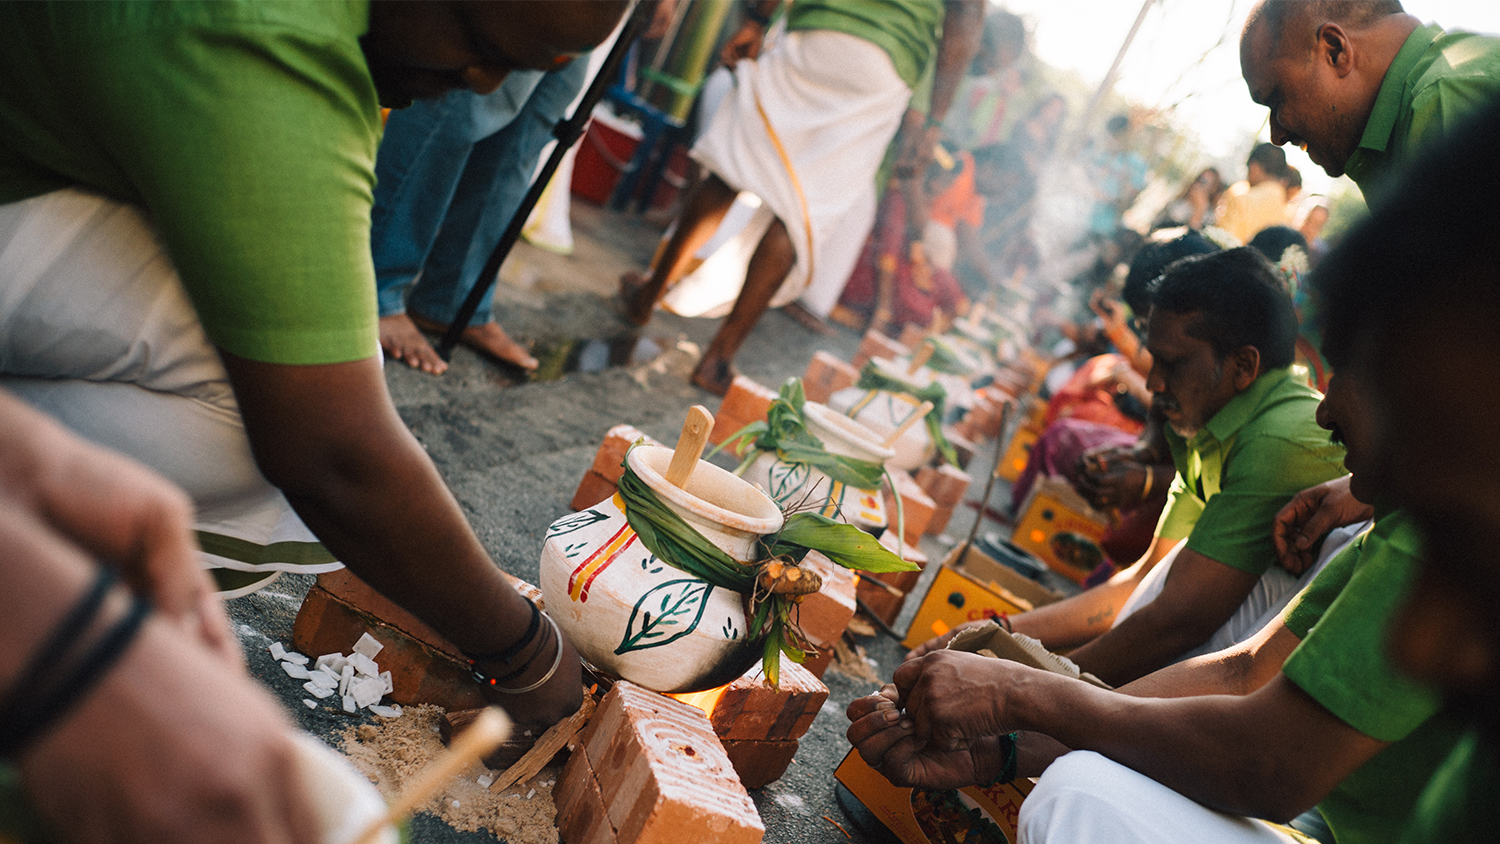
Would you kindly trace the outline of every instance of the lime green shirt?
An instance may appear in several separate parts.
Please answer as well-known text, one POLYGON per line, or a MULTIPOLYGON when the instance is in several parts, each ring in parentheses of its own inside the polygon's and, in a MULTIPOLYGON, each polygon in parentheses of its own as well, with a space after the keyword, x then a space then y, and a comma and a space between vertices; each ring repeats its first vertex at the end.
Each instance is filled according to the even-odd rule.
POLYGON ((1420 542, 1415 526, 1402 510, 1387 515, 1326 566, 1285 618, 1288 629, 1304 641, 1284 663, 1282 673, 1332 714, 1365 735, 1391 744, 1347 777, 1318 806, 1340 844, 1381 844, 1395 841, 1414 810, 1423 784, 1449 754, 1463 731, 1460 723, 1438 715, 1443 702, 1440 693, 1397 672, 1385 654, 1387 627, 1419 566, 1420 542))
POLYGON ((1273 558, 1272 519, 1296 492, 1342 475, 1343 448, 1330 443, 1328 433, 1317 426, 1314 417, 1320 396, 1288 368, 1267 371, 1242 392, 1234 397, 1188 442, 1168 428, 1166 435, 1177 471, 1155 535, 1168 539, 1186 539, 1186 547, 1222 564, 1257 575, 1263 573, 1273 558))
POLYGON ((787 17, 788 30, 831 30, 855 36, 881 47, 890 57, 899 76, 911 88, 916 89, 926 67, 935 54, 945 13, 943 0, 794 0, 787 17))
POLYGON ((1500 769, 1493 748, 1479 732, 1466 732, 1441 768, 1432 776, 1419 801, 1411 823, 1400 840, 1402 844, 1487 844, 1496 840, 1500 824, 1500 769))
POLYGON ((273 363, 313 364, 365 359, 377 352, 377 321, 369 230, 380 119, 375 89, 358 42, 367 27, 368 3, 225 0, 202 2, 94 2, 0 3, 0 202, 13 202, 65 187, 78 187, 143 207, 150 215, 212 343, 240 357, 273 363))
POLYGON ((1434 24, 1413 30, 1387 70, 1358 146, 1346 163, 1345 172, 1369 197, 1388 175, 1413 154, 1451 132, 1469 113, 1500 96, 1500 38, 1461 32, 1448 33, 1434 24))

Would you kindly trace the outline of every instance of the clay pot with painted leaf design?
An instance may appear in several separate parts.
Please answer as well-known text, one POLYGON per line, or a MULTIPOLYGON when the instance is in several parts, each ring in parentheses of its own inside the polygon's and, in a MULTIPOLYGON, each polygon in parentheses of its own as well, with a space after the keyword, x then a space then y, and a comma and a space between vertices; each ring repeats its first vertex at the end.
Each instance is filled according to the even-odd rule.
MULTIPOLYGON (((660 692, 703 691, 728 683, 748 670, 761 657, 761 647, 748 635, 744 595, 716 586, 655 558, 627 523, 619 494, 597 505, 559 520, 549 527, 540 562, 540 584, 548 612, 586 661, 603 673, 660 692)), ((672 449, 642 445, 630 451, 626 463, 666 505, 737 562, 754 562, 758 538, 780 531, 784 520, 777 504, 745 480, 701 460, 683 489, 668 483, 664 476, 672 457, 672 449)))
MULTIPOLYGON (((831 479, 821 471, 806 464, 784 462, 773 452, 765 451, 751 464, 742 477, 762 488, 785 509, 816 512, 852 525, 876 535, 887 526, 888 520, 880 489, 857 489, 831 479)), ((826 451, 834 455, 883 465, 894 456, 894 452, 882 444, 882 437, 868 427, 821 404, 809 401, 802 406, 807 430, 823 442, 826 451)))

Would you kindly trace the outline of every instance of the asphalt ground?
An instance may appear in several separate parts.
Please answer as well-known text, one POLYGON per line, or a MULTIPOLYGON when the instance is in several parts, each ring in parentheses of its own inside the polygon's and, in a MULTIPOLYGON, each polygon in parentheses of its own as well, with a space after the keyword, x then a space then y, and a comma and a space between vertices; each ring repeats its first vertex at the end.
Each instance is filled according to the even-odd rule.
MULTIPOLYGON (((607 428, 627 422, 662 442, 674 443, 687 409, 695 403, 717 410, 719 399, 688 384, 688 375, 718 322, 659 314, 644 330, 631 329, 614 306, 615 281, 621 272, 646 266, 660 230, 639 218, 614 214, 577 202, 574 214, 576 249, 571 257, 558 256, 521 244, 502 270, 496 298, 496 317, 513 336, 531 344, 545 364, 579 356, 580 341, 596 340, 620 350, 639 346, 660 353, 646 360, 531 383, 461 347, 455 352, 448 372, 436 378, 387 360, 386 379, 399 412, 432 457, 491 556, 505 570, 532 583, 538 582, 538 563, 546 527, 571 511, 568 505, 607 428)), ((857 840, 865 840, 835 803, 833 771, 848 751, 843 710, 850 701, 878 687, 831 669, 824 678, 831 695, 781 780, 750 793, 762 815, 768 844, 833 844, 850 841, 833 820, 857 840)), ((266 683, 305 729, 328 740, 352 724, 374 719, 303 707, 301 681, 287 677, 265 650, 272 640, 290 644, 292 621, 312 578, 291 575, 255 595, 230 602, 230 611, 252 671, 266 683)), ((802 373, 815 350, 827 350, 846 360, 852 357, 860 337, 844 328, 822 335, 773 310, 762 321, 737 359, 743 374, 771 387, 802 373)), ((415 843, 494 842, 489 833, 460 832, 431 815, 418 815, 411 828, 415 843)), ((969 531, 975 511, 964 506, 949 522, 950 538, 923 538, 923 549, 934 562, 969 531)), ((858 640, 886 679, 905 653, 892 638, 878 636, 858 640)), ((896 629, 904 629, 919 601, 909 598, 896 629)), ((969 498, 977 498, 984 469, 977 469, 969 498)), ((979 452, 973 466, 989 466, 993 455, 979 452)), ((1004 501, 1009 489, 998 483, 992 500, 1004 501)), ((935 565, 914 592, 923 595, 935 565)))

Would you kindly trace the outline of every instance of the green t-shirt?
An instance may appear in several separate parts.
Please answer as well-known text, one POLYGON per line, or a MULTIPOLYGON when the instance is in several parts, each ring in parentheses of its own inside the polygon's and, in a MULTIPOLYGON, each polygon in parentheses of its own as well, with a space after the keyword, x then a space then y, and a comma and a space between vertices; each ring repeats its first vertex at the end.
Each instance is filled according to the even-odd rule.
POLYGON ((367 27, 367 2, 276 2, 272 0, 211 0, 207 2, 96 2, 0 3, 0 189, 0 202, 13 202, 70 186, 140 205, 150 214, 209 337, 218 347, 247 359, 286 364, 332 363, 367 358, 377 352, 377 323, 369 229, 380 122, 376 92, 358 42, 367 27))
POLYGON ((1469 731, 1463 735, 1448 758, 1427 784, 1420 798, 1411 823, 1400 839, 1401 844, 1487 844, 1496 840, 1500 829, 1500 771, 1494 751, 1479 732, 1469 731))
POLYGON ((1463 32, 1448 33, 1434 24, 1413 30, 1387 70, 1358 146, 1346 163, 1345 170, 1369 198, 1387 176, 1414 153, 1449 133, 1477 108, 1500 97, 1500 38, 1463 32))
POLYGON ((1463 731, 1455 720, 1437 715, 1443 703, 1440 693, 1399 673, 1388 660, 1385 649, 1387 627, 1419 565, 1420 544, 1416 528, 1403 511, 1397 511, 1378 519, 1376 525, 1330 563, 1286 616, 1287 628, 1304 640, 1283 664, 1283 674, 1336 717, 1365 735, 1391 744, 1342 781, 1318 806, 1340 844, 1381 844, 1395 841, 1413 811, 1423 783, 1448 755, 1463 731))
POLYGON ((787 17, 788 30, 831 30, 855 36, 881 47, 890 57, 898 74, 909 87, 916 89, 924 70, 935 53, 945 12, 943 0, 794 0, 787 17))
POLYGON ((1344 449, 1330 443, 1328 432, 1318 427, 1314 418, 1320 396, 1287 368, 1266 371, 1242 393, 1235 396, 1188 442, 1168 428, 1166 435, 1177 471, 1155 535, 1168 539, 1185 539, 1188 548, 1222 564, 1257 575, 1263 573, 1275 555, 1271 531, 1274 516, 1298 491, 1345 474, 1342 464, 1344 449))

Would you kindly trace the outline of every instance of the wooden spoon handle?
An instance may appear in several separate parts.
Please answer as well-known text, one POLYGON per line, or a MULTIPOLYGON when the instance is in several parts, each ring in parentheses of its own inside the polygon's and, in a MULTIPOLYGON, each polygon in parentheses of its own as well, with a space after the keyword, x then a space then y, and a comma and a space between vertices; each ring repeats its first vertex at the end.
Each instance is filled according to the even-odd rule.
POLYGON ((886 448, 892 448, 899 439, 914 425, 925 417, 934 407, 933 403, 925 400, 912 414, 908 416, 886 440, 883 445, 886 448))
POLYGON ((935 344, 930 339, 923 342, 919 349, 914 353, 907 371, 907 375, 915 375, 930 359, 934 353, 935 349, 935 344))
POLYGON ((701 456, 714 421, 713 415, 703 406, 696 405, 689 409, 666 474, 666 481, 678 487, 685 487, 701 456))
POLYGON ((498 708, 492 707, 487 709, 466 729, 455 737, 449 749, 430 763, 410 786, 391 804, 383 817, 371 823, 356 840, 356 844, 367 844, 376 840, 385 827, 396 824, 430 799, 456 776, 461 770, 489 753, 508 736, 511 728, 510 719, 498 708))

